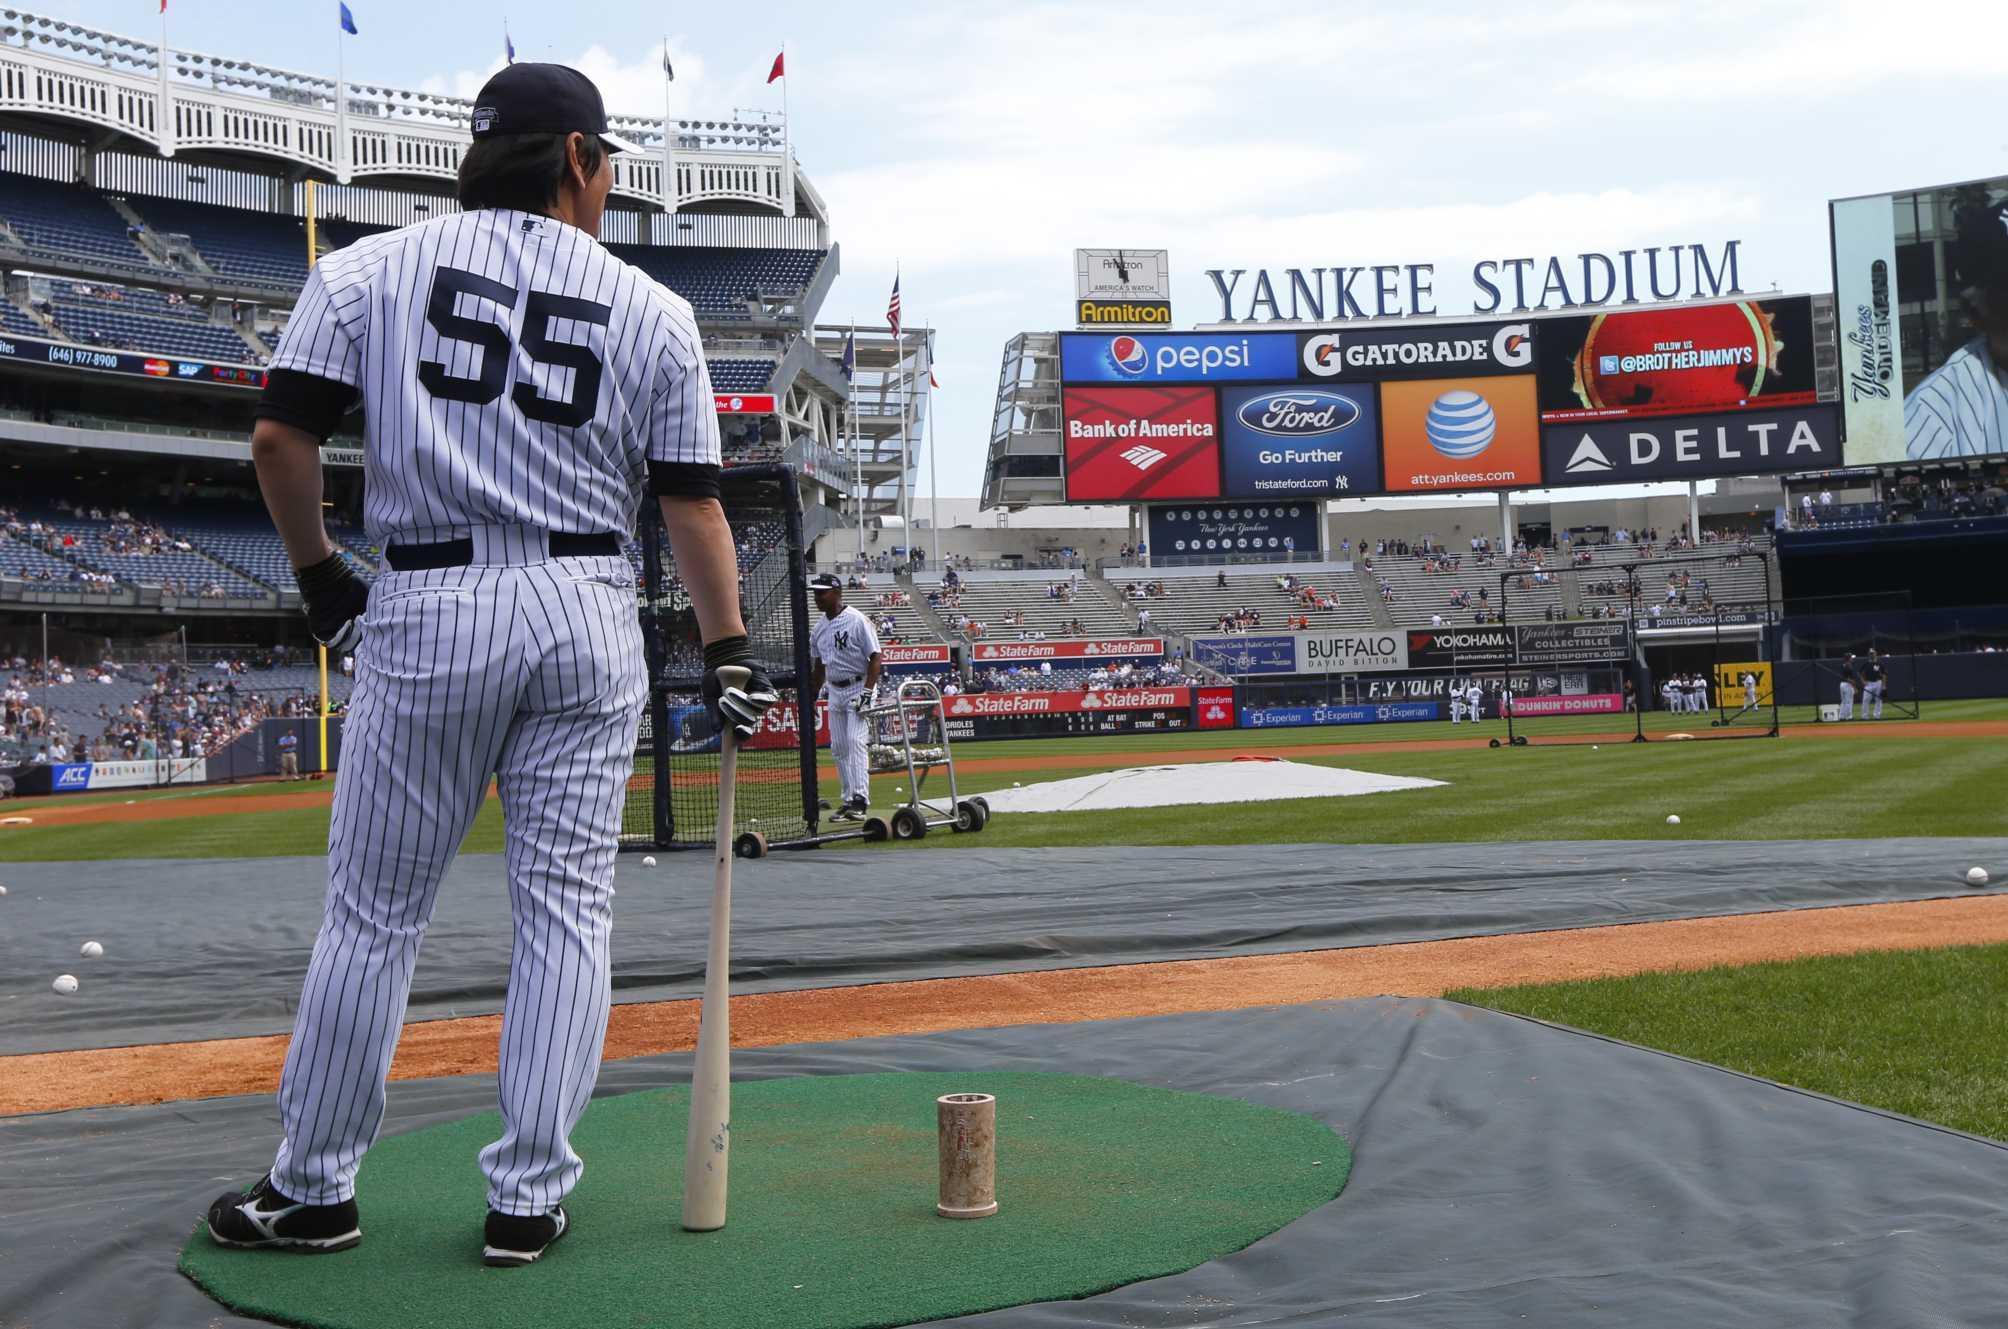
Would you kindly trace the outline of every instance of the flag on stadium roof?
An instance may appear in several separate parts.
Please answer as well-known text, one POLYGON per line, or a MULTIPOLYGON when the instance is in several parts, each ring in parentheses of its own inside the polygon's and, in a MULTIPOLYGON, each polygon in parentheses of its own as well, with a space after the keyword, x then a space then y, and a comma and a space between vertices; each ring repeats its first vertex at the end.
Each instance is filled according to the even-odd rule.
POLYGON ((928 375, 931 389, 940 389, 940 385, 933 372, 931 361, 930 360, 928 375))
POLYGON ((515 54, 515 50, 505 19, 505 63, 513 65, 515 54))
POLYGON ((855 330, 853 329, 846 339, 841 358, 841 367, 843 374, 847 381, 854 378, 856 366, 856 355, 855 330))
POLYGON ((667 37, 663 38, 663 54, 662 65, 667 81, 674 82, 674 74, 667 37))
POLYGON ((769 84, 784 76, 785 72, 784 64, 785 60, 785 50, 775 57, 766 82, 769 84))
POLYGON ((895 281, 892 288, 886 313, 886 317, 891 331, 896 338, 901 334, 901 306, 899 277, 896 271, 895 281))
POLYGON ((358 27, 351 10, 344 0, 338 0, 339 16, 339 24, 342 31, 352 35, 359 35, 358 27))

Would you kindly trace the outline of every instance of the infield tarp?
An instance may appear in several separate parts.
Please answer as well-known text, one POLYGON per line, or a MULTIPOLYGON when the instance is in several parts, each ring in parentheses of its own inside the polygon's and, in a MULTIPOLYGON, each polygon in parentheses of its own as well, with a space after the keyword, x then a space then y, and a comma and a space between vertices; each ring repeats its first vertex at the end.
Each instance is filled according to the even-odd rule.
MULTIPOLYGON (((2008 841, 1907 839, 1877 841, 1573 842, 1074 849, 895 849, 779 855, 735 868, 733 983, 752 991, 1328 948, 1968 894, 1962 874, 1975 863, 2008 880, 2008 841)), ((0 865, 10 895, 0 902, 0 1054, 288 1032, 322 911, 324 862, 298 858, 0 865), (64 971, 83 981, 78 994, 59 998, 48 985, 64 971), (85 939, 104 943, 104 959, 79 958, 85 939)), ((613 945, 616 1001, 699 996, 711 886, 708 854, 674 854, 648 870, 631 854, 619 864, 613 945)), ((508 971, 509 920, 501 856, 463 856, 444 882, 415 973, 410 1019, 499 1013, 508 971)))
MULTIPOLYGON (((1130 1329, 1142 1325, 1482 1329, 1524 1324, 1549 1329, 1775 1329, 1776 1325, 1996 1327, 2008 1302, 2008 1147, 1537 1022, 1437 1001, 1380 999, 1153 1019, 1000 1029, 734 1053, 738 1077, 964 1069, 979 1090, 984 1069, 1074 1071, 1239 1098, 1319 1117, 1353 1144, 1355 1167, 1343 1195, 1245 1250, 1186 1272, 1081 1300, 1035 1304, 956 1320, 959 1329, 1130 1329)), ((177 1250, 212 1196, 263 1171, 277 1139, 274 1105, 262 1097, 0 1119, 0 1325, 172 1329, 246 1326, 175 1273, 177 1250)), ((399 1132, 493 1107, 491 1077, 393 1083, 386 1129, 399 1132)), ((667 1056, 608 1064, 599 1081, 603 1095, 688 1080, 689 1057, 667 1056)), ((469 1260, 477 1251, 479 1213, 440 1215, 467 1228, 469 1260)), ((675 1223, 674 1197, 636 1222, 675 1223)), ((684 1324, 675 1307, 653 1307, 649 1324, 684 1324)), ((1000 1160, 1009 1160, 1008 1115, 1000 1102, 1000 1160)), ((369 1163, 358 1195, 369 1240, 369 1163)), ((616 1160, 588 1158, 583 1186, 616 1160)), ((1000 1168, 1000 1203, 1011 1204, 1009 1163, 1000 1168)))

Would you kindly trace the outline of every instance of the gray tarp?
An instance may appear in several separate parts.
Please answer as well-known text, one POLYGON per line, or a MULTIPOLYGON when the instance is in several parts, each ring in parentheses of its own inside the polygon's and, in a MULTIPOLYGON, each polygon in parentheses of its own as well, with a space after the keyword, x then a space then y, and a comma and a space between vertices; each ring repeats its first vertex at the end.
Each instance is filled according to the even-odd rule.
MULTIPOLYGON (((1964 894, 1963 872, 1977 862, 2004 876, 2003 840, 1891 840, 1256 846, 1158 849, 903 849, 785 854, 736 868, 733 982, 745 991, 1310 949, 1964 894)), ((11 894, 0 902, 0 1054, 287 1032, 322 909, 323 861, 284 859, 0 865, 11 894), (58 999, 48 985, 62 971, 84 980, 79 994, 58 999), (79 959, 78 945, 94 937, 108 948, 103 960, 79 959)), ((615 1000, 648 1000, 698 995, 708 921, 710 856, 679 853, 652 870, 624 855, 616 882, 615 1000)), ((465 856, 450 870, 418 965, 410 1010, 413 1019, 499 1012, 510 944, 501 857, 465 856)))
MULTIPOLYGON (((1243 1098, 1319 1116, 1353 1142, 1356 1166, 1344 1195, 1244 1251, 1185 1273, 1088 1299, 1021 1307, 955 1322, 970 1329, 1356 1325, 1475 1329, 1524 1324, 1549 1329, 1775 1329, 1779 1326, 2000 1326, 2008 1303, 2008 1151, 2000 1145, 1592 1037, 1444 1002, 1381 999, 1106 1023, 1012 1028, 735 1053, 741 1077, 913 1070, 996 1068, 1091 1073, 1243 1098)), ((277 1128, 271 1100, 242 1098, 147 1108, 90 1110, 0 1121, 0 1326, 189 1329, 241 1324, 173 1272, 175 1256, 196 1215, 215 1193, 256 1176, 269 1162, 277 1128)), ((489 1077, 393 1084, 388 1129, 408 1129, 492 1106, 489 1077)), ((689 1058, 669 1055, 608 1065, 600 1089, 610 1094, 687 1079, 689 1058)), ((368 1167, 360 1197, 368 1230, 368 1167)))
MULTIPOLYGON (((926 849, 786 854, 736 868, 733 982, 749 991, 1337 947, 1964 894, 1963 872, 1978 862, 2007 877, 2003 840, 1888 840, 1256 846, 1152 849, 926 849)), ((0 905, 0 1054, 287 1032, 320 916, 325 865, 315 858, 0 865, 11 894, 0 905), (57 999, 48 984, 61 971, 84 980, 78 995, 57 999), (95 937, 108 947, 103 960, 79 959, 78 945, 95 937)), ((616 882, 615 1000, 653 1000, 699 994, 710 894, 709 855, 676 854, 651 869, 624 855, 616 882)), ((501 857, 463 856, 445 881, 414 979, 411 1019, 499 1012, 510 944, 501 857)))

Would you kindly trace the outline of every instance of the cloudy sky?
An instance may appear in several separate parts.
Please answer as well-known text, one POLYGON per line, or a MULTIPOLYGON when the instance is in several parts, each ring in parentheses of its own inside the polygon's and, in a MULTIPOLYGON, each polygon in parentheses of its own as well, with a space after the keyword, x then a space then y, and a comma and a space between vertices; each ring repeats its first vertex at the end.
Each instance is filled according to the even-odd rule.
MULTIPOLYGON (((1069 316, 1074 246, 1169 248, 1180 325, 1219 316, 1205 268, 1435 263, 1441 312, 1470 310, 1465 274, 1480 259, 1741 239, 1745 289, 1830 290, 1825 199, 2008 172, 1998 0, 1679 3, 1311 5, 1244 0, 1229 4, 802 4, 657 6, 622 0, 577 5, 349 0, 361 31, 347 46, 350 78, 470 94, 501 61, 504 11, 520 58, 564 60, 592 74, 617 112, 661 113, 660 43, 666 35, 678 70, 671 101, 680 116, 780 105, 763 79, 781 42, 787 43, 796 154, 830 205, 845 269, 822 318, 876 325, 897 264, 909 320, 939 327, 941 493, 978 491, 1002 344, 1015 331, 1056 328, 1069 316)), ((206 51, 333 73, 336 0, 277 6, 240 0, 171 0, 171 40, 206 51)), ((33 9, 136 35, 154 32, 153 0, 40 0, 33 9)))

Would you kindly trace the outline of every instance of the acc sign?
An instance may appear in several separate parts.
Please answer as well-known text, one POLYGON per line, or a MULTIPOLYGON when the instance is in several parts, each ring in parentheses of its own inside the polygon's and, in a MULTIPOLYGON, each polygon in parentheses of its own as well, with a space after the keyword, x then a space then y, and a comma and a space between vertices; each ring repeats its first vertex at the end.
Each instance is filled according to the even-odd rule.
POLYGON ((1548 485, 1595 484, 1664 479, 1688 479, 1835 468, 1842 464, 1835 408, 1823 405, 1790 410, 1741 412, 1701 417, 1655 417, 1546 426, 1542 435, 1548 485))
POLYGON ((1534 335, 1530 322, 1497 324, 1488 323, 1417 328, 1388 327, 1302 334, 1300 346, 1300 373, 1307 379, 1365 381, 1515 373, 1528 371, 1534 360, 1534 335))

